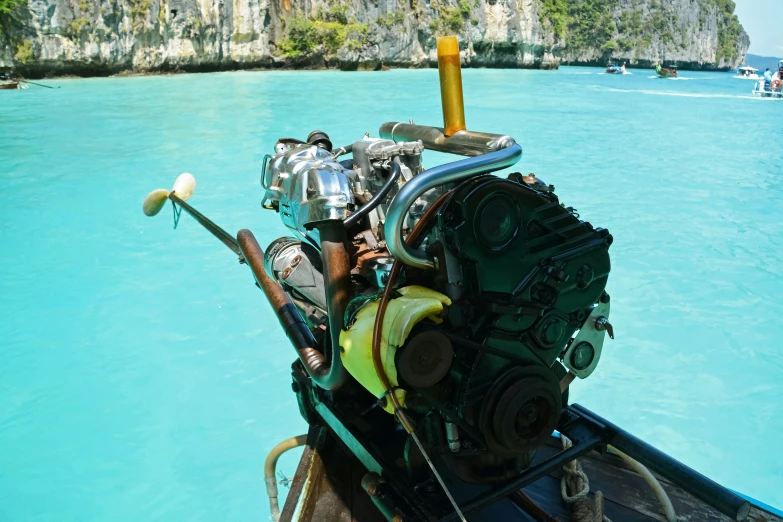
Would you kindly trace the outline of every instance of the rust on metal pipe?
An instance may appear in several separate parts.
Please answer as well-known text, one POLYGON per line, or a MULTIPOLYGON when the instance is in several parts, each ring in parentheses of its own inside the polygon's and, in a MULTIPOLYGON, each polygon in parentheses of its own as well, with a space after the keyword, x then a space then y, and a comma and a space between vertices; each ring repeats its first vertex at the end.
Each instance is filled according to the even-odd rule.
POLYGON ((445 36, 437 39, 437 49, 441 96, 444 124, 444 133, 446 137, 452 136, 458 132, 466 130, 460 62, 459 45, 457 36, 445 36))
POLYGON ((346 308, 351 299, 351 268, 350 259, 347 249, 347 234, 343 222, 339 220, 330 220, 318 224, 324 280, 332 351, 331 356, 332 370, 341 372, 342 378, 340 385, 347 379, 347 372, 344 368, 341 359, 341 349, 339 343, 340 333, 344 325, 344 316, 346 308))
POLYGON ((298 310, 281 286, 268 275, 264 267, 264 254, 253 234, 249 230, 243 229, 237 233, 237 242, 242 253, 256 280, 266 296, 287 336, 291 342, 307 372, 320 387, 330 390, 336 390, 344 383, 347 375, 337 352, 330 365, 323 353, 318 350, 317 343, 298 310))

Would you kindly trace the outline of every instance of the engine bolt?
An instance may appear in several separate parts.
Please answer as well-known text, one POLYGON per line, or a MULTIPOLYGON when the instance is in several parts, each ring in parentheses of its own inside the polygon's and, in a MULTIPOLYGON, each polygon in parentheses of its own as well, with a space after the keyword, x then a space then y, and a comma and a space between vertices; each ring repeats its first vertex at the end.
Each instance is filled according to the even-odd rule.
POLYGON ((599 331, 607 331, 608 335, 609 335, 610 339, 614 339, 614 335, 613 328, 611 324, 606 317, 602 316, 595 320, 595 329, 599 331))

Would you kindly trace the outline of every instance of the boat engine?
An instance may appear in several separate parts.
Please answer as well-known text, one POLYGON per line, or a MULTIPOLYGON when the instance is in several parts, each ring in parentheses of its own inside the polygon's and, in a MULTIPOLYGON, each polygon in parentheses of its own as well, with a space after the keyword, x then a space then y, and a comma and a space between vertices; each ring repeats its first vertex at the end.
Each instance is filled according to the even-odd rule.
POLYGON ((511 137, 464 131, 446 139, 441 128, 388 122, 381 127, 379 139, 366 137, 335 152, 325 132, 315 131, 306 140, 280 139, 265 163, 263 178, 265 190, 264 207, 277 211, 292 236, 278 239, 266 250, 265 267, 290 296, 316 339, 339 339, 341 361, 355 385, 332 391, 332 403, 345 412, 356 430, 363 432, 412 478, 426 477, 427 467, 422 455, 398 427, 393 405, 373 362, 373 328, 383 287, 392 281, 395 261, 403 267, 388 305, 382 331, 381 363, 399 403, 423 436, 423 447, 462 480, 474 483, 503 482, 529 466, 537 449, 553 432, 567 400, 568 375, 585 378, 596 368, 608 322, 609 296, 604 292, 610 268, 608 249, 613 240, 608 231, 581 220, 575 209, 561 204, 553 188, 533 175, 513 173, 502 179, 490 173, 516 163, 522 151, 511 137), (320 245, 325 223, 343 228, 350 267, 351 298, 338 324, 339 336, 331 332, 320 245), (421 155, 427 147, 470 155, 467 159, 424 171, 421 155), (418 225, 421 231, 413 245, 406 241, 418 225))

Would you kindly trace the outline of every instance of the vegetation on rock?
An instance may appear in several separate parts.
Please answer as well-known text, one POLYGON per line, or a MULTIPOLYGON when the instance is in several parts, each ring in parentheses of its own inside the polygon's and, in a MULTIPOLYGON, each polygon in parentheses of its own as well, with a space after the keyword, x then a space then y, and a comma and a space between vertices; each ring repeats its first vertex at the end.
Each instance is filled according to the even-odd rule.
MULTIPOLYGON (((671 3, 664 0, 633 0, 631 8, 621 8, 619 0, 537 0, 542 23, 553 31, 555 37, 561 40, 566 56, 576 56, 592 49, 600 51, 604 56, 618 53, 627 54, 649 48, 657 38, 665 50, 687 49, 692 43, 688 30, 680 24, 677 14, 673 11, 671 3)), ((716 13, 718 18, 718 45, 716 62, 723 60, 730 62, 737 59, 744 32, 734 11, 736 6, 733 0, 696 0, 699 11, 699 30, 704 30, 708 18, 716 13)))
POLYGON ((27 63, 30 59, 34 57, 34 51, 32 42, 29 40, 25 40, 20 44, 16 46, 14 58, 17 61, 23 64, 27 63))
MULTIPOLYGON (((56 47, 43 34, 58 34, 82 49, 81 57, 95 54, 95 47, 85 48, 86 44, 130 36, 135 49, 159 48, 141 68, 167 67, 181 59, 193 68, 241 64, 268 63, 270 51, 282 58, 327 57, 322 61, 293 60, 292 66, 306 63, 331 65, 346 60, 384 62, 384 53, 394 53, 394 60, 423 64, 430 58, 436 36, 457 34, 481 57, 477 64, 511 66, 515 64, 556 66, 560 58, 568 64, 629 59, 638 63, 661 58, 690 60, 705 67, 736 65, 747 46, 747 37, 734 12, 734 0, 537 0, 517 2, 518 10, 497 9, 495 0, 413 0, 354 2, 347 0, 315 0, 290 14, 291 2, 284 0, 280 18, 231 15, 231 19, 213 16, 212 7, 198 6, 177 15, 178 9, 169 9, 168 2, 145 0, 0 0, 0 31, 3 56, 30 65, 40 56, 62 55, 69 46, 56 47), (194 53, 207 57, 203 60, 179 55, 178 47, 163 45, 174 37, 192 40, 194 53), (221 42, 229 35, 232 44, 247 44, 267 37, 257 45, 230 47, 228 54, 221 42), (55 17, 55 9, 64 1, 69 9, 55 17), (505 33, 492 30, 492 24, 509 28, 505 33), (25 27, 36 17, 41 18, 35 27, 25 27)), ((128 57, 124 46, 118 56, 104 56, 108 63, 128 57)), ((237 0, 239 4, 254 11, 248 0, 237 0)), ((102 56, 108 52, 103 48, 96 52, 102 56)))
POLYGON ((348 17, 348 4, 337 4, 331 6, 323 12, 315 11, 308 17, 298 14, 287 21, 287 37, 278 43, 278 49, 281 54, 287 57, 293 58, 318 52, 328 55, 332 55, 345 45, 351 50, 360 49, 369 43, 369 28, 367 24, 359 24, 353 19, 348 17))
POLYGON ((89 26, 89 20, 85 17, 79 17, 81 18, 74 19, 68 27, 69 34, 75 37, 79 35, 85 27, 89 26))
POLYGON ((554 35, 559 39, 565 36, 568 23, 568 0, 539 0, 540 11, 539 15, 541 20, 549 25, 553 31, 554 35))
POLYGON ((388 28, 392 27, 396 25, 402 24, 405 18, 405 13, 402 9, 398 9, 387 13, 386 17, 380 17, 376 20, 376 24, 382 27, 388 28))
POLYGON ((567 3, 567 23, 565 31, 565 51, 574 53, 588 48, 603 48, 617 33, 617 27, 614 17, 614 13, 619 4, 619 0, 572 0, 567 3))
POLYGON ((25 0, 0 0, 0 35, 4 34, 3 33, 3 27, 4 23, 9 15, 13 12, 21 5, 25 3, 25 0))
POLYGON ((133 26, 133 30, 138 33, 144 28, 145 22, 150 12, 151 4, 149 0, 130 0, 131 9, 130 11, 131 19, 133 26))
POLYGON ((717 7, 719 11, 718 16, 718 47, 715 60, 719 62, 723 59, 731 61, 738 57, 738 48, 744 31, 735 12, 735 3, 731 0, 700 0, 700 4, 704 2, 711 4, 717 7))
POLYGON ((0 0, 0 15, 8 14, 15 10, 20 4, 26 3, 25 0, 0 0))
POLYGON ((439 36, 459 34, 463 32, 465 27, 465 21, 470 18, 472 6, 469 0, 459 0, 458 5, 454 7, 444 4, 440 4, 435 6, 439 15, 430 22, 429 28, 434 35, 439 36))

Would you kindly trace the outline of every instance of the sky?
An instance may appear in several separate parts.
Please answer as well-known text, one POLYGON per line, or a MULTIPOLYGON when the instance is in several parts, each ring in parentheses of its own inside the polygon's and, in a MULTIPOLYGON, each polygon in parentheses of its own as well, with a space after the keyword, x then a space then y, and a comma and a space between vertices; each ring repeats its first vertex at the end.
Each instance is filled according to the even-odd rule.
POLYGON ((783 0, 734 0, 736 4, 735 12, 738 16, 741 23, 750 37, 751 43, 749 53, 758 55, 779 57, 783 57, 783 33, 780 28, 783 24, 783 0))

